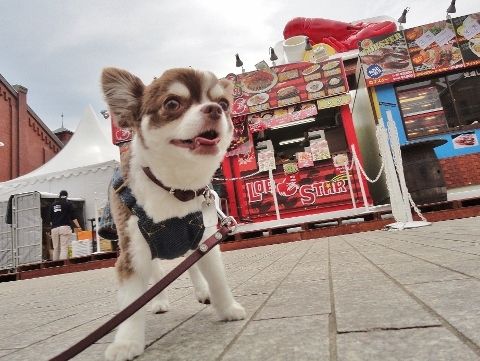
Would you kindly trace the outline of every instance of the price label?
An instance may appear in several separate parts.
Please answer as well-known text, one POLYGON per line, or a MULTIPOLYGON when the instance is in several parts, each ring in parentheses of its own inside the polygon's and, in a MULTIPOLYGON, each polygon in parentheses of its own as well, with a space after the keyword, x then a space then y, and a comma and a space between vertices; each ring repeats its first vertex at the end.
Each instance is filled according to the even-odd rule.
POLYGON ((455 33, 449 28, 447 27, 438 33, 435 38, 435 42, 440 46, 442 46, 448 43, 449 43, 449 41, 455 37, 455 33))
POLYGON ((465 20, 463 24, 464 28, 464 37, 468 40, 472 39, 474 37, 478 34, 480 33, 480 26, 479 22, 475 19, 474 19, 469 16, 465 20))
POLYGON ((430 31, 429 31, 425 33, 417 39, 416 38, 415 42, 421 49, 425 49, 426 48, 434 42, 436 41, 435 35, 430 31))

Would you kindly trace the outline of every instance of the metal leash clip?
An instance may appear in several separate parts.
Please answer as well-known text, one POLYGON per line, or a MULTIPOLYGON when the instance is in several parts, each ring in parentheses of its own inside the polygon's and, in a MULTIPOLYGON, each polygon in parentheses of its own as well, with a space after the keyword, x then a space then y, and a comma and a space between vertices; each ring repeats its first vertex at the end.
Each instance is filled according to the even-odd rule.
POLYGON ((228 229, 230 234, 231 234, 235 231, 237 227, 237 223, 233 216, 228 216, 220 217, 220 215, 219 213, 221 227, 222 226, 226 226, 228 229))

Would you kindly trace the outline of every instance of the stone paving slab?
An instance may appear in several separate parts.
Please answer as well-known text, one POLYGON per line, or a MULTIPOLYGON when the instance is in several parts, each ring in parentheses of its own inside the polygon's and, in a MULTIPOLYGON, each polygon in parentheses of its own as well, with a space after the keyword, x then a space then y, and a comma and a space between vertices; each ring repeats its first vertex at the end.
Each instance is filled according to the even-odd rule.
POLYGON ((477 355, 453 335, 444 328, 435 328, 400 330, 380 331, 375 331, 364 333, 358 333, 342 334, 337 337, 339 361, 412 361, 416 360, 427 361, 471 361, 478 360, 479 356, 477 355))
POLYGON ((211 307, 206 308, 201 312, 178 327, 150 346, 147 352, 137 359, 144 361, 151 361, 160 359, 171 360, 214 360, 219 356, 252 317, 252 313, 259 307, 267 296, 265 295, 258 295, 247 297, 239 297, 237 301, 241 302, 248 311, 246 320, 231 322, 221 322, 213 311, 211 307), (196 334, 196 338, 191 336, 196 334))
MULTIPOLYGON (((246 308, 247 319, 235 322, 220 322, 211 307, 196 302, 188 275, 184 274, 168 288, 171 310, 161 315, 147 313, 146 352, 137 360, 327 360, 331 361, 448 360, 480 360, 480 226, 480 217, 434 223, 428 227, 398 231, 376 231, 225 252, 224 257, 229 282, 235 296, 246 308)), ((0 361, 38 361, 47 360, 88 334, 116 312, 116 284, 113 268, 89 271, 0 284, 0 361)), ((102 361, 104 350, 113 339, 113 333, 108 335, 76 357, 77 361, 102 361)), ((165 261, 165 270, 173 268, 181 260, 165 261)))
POLYGON ((466 337, 474 341, 476 344, 480 344, 480 289, 478 280, 467 279, 463 280, 458 280, 439 283, 433 283, 418 285, 408 285, 407 288, 428 305, 432 310, 440 315, 466 337))
POLYGON ((302 360, 329 361, 328 315, 313 315, 309 316, 253 321, 249 324, 222 359, 226 361, 263 360, 281 361, 302 360), (278 332, 278 330, 284 330, 284 332, 278 332))
POLYGON ((379 267, 385 272, 403 285, 424 283, 431 282, 438 282, 468 278, 468 276, 447 269, 430 263, 415 260, 406 264, 405 263, 399 264, 380 264, 379 267))
POLYGON ((284 318, 323 314, 329 314, 331 310, 330 305, 330 301, 329 286, 327 281, 310 282, 301 283, 285 282, 273 293, 271 298, 265 304, 262 309, 253 319, 256 320, 275 318, 284 318))

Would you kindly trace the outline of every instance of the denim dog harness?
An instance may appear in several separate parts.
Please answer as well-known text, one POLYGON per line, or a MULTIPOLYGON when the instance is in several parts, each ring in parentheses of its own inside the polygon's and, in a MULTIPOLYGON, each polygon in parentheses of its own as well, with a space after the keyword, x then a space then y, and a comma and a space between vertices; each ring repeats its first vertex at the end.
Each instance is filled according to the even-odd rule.
POLYGON ((189 250, 193 250, 197 247, 203 236, 205 228, 203 221, 203 216, 201 211, 191 213, 182 218, 175 217, 156 223, 148 216, 142 207, 138 205, 136 200, 129 187, 125 185, 120 169, 118 167, 114 172, 112 182, 112 186, 119 196, 121 200, 131 211, 134 215, 138 217, 138 226, 143 236, 147 242, 151 250, 152 258, 173 259, 183 255, 189 250))

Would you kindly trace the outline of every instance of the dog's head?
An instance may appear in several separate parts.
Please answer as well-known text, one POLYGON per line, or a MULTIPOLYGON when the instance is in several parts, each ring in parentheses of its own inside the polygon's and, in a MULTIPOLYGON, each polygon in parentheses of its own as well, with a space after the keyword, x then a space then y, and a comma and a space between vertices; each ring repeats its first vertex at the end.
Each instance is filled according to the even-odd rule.
POLYGON ((230 108, 232 101, 232 83, 224 79, 218 80, 213 73, 186 68, 168 70, 146 87, 139 78, 124 70, 113 68, 106 68, 102 75, 102 87, 111 112, 120 126, 133 128, 143 151, 150 160, 178 166, 180 162, 197 165, 213 163, 215 170, 225 153, 232 139, 233 127, 230 116, 230 108))

